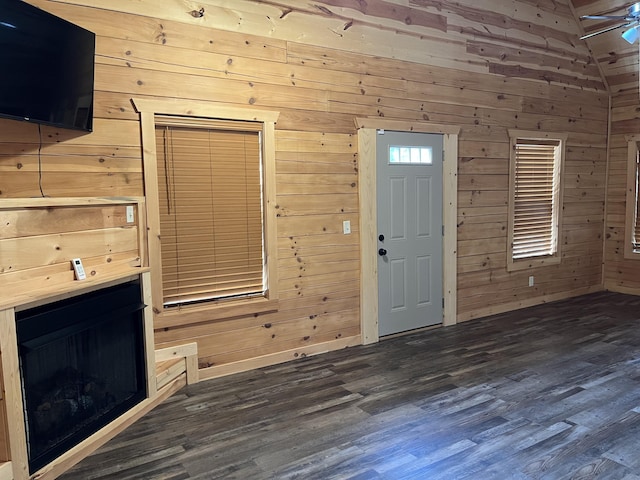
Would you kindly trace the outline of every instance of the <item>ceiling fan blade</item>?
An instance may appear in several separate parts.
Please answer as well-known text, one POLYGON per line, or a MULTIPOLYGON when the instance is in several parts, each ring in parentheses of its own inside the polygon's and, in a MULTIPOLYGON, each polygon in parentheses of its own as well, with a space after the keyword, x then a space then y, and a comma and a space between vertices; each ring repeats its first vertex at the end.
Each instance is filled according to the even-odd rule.
POLYGON ((625 27, 628 27, 632 25, 637 22, 629 22, 629 23, 617 25, 601 30, 581 36, 580 39, 582 40, 614 30, 625 27))
POLYGON ((626 20, 628 16, 624 15, 617 16, 599 15, 584 15, 579 17, 581 18, 579 19, 601 20, 626 20))
POLYGON ((638 29, 639 25, 636 25, 622 33, 622 38, 630 44, 632 44, 636 42, 640 36, 638 29))

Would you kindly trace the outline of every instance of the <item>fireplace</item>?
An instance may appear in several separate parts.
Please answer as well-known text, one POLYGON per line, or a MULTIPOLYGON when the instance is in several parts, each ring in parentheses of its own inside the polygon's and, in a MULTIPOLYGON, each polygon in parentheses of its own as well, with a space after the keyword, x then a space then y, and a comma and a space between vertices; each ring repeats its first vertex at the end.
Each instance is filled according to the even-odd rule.
POLYGON ((16 324, 30 474, 35 472, 146 398, 145 366, 143 320, 140 281, 132 281, 16 313, 16 324))

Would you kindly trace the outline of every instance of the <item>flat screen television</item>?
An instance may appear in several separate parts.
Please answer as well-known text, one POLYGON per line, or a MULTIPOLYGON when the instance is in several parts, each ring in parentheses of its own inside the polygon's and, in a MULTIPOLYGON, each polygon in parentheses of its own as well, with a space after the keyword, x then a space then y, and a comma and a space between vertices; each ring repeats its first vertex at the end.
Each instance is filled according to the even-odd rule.
POLYGON ((92 132, 93 124, 93 97, 94 73, 95 34, 87 30, 20 0, 0 0, 0 117, 92 132))

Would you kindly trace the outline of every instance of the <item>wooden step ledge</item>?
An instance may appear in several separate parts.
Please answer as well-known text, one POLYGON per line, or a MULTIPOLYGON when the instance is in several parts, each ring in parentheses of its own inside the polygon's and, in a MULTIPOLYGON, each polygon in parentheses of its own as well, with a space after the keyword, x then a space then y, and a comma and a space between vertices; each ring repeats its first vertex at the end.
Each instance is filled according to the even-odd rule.
POLYGON ((3 462, 5 463, 0 463, 0 480, 13 480, 13 474, 12 463, 10 462, 3 462))
POLYGON ((188 344, 160 349, 155 351, 156 370, 156 385, 158 390, 169 383, 182 374, 186 373, 187 384, 192 384, 197 383, 199 379, 198 366, 197 343, 188 344))

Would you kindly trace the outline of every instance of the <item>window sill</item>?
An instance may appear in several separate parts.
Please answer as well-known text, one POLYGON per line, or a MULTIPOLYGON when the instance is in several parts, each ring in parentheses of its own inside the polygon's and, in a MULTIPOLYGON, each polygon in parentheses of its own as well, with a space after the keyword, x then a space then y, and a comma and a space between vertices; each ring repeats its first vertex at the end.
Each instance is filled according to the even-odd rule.
POLYGON ((630 247, 626 249, 625 249, 623 257, 624 259, 635 260, 640 260, 640 250, 638 250, 634 249, 630 247))
POLYGON ((507 261, 507 271, 511 272, 514 271, 518 271, 533 268, 541 267, 560 264, 561 262, 561 257, 557 255, 552 256, 538 257, 533 257, 522 259, 515 261, 507 261))
POLYGON ((154 319, 154 326, 156 329, 161 328, 166 328, 226 319, 234 317, 242 317, 278 311, 279 303, 277 299, 269 299, 262 297, 238 300, 232 300, 221 302, 217 302, 179 307, 168 309, 156 315, 154 319))

